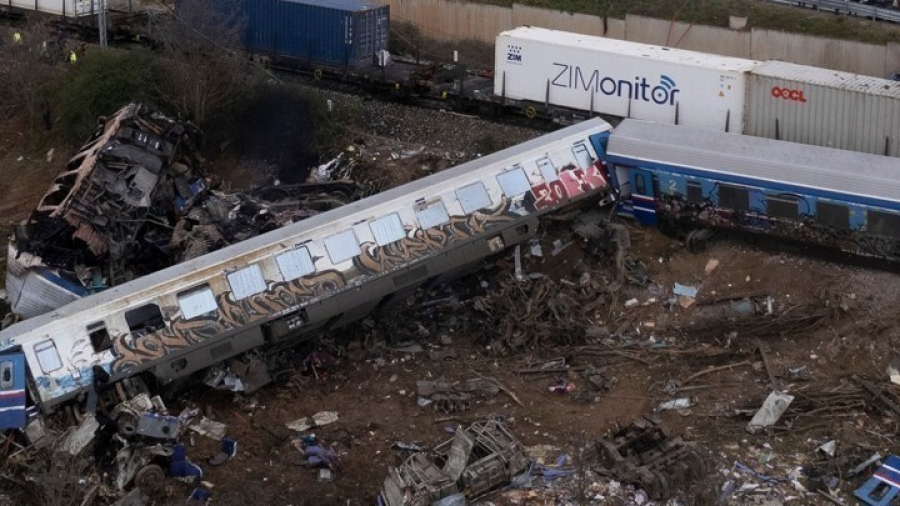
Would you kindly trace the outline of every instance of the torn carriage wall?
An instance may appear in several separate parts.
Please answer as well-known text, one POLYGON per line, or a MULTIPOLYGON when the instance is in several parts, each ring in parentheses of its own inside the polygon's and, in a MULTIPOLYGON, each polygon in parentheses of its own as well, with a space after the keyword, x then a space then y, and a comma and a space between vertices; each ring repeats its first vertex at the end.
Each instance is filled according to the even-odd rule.
POLYGON ((103 123, 82 148, 66 165, 29 219, 19 224, 10 242, 6 285, 12 310, 27 318, 49 311, 87 294, 141 274, 125 269, 141 256, 152 255, 167 247, 177 202, 187 201, 201 189, 204 183, 197 169, 196 146, 200 139, 200 131, 188 123, 178 122, 136 104, 128 104, 103 123))

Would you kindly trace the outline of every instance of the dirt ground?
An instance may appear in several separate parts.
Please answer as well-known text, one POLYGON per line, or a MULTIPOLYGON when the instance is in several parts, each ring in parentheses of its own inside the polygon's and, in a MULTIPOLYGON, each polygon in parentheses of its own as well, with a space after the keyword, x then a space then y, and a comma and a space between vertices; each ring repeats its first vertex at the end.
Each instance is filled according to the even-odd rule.
MULTIPOLYGON (((373 503, 389 467, 400 464, 407 454, 392 447, 399 442, 431 447, 449 438, 448 427, 490 416, 501 416, 524 445, 550 444, 564 449, 589 442, 644 415, 651 415, 662 401, 690 396, 690 408, 656 413, 673 433, 706 446, 714 474, 707 485, 716 489, 727 479, 748 483, 732 468, 735 460, 772 475, 817 462, 816 446, 836 438, 839 456, 897 451, 898 414, 871 398, 851 408, 827 409, 833 399, 824 394, 861 376, 896 394, 898 387, 887 382, 886 366, 896 354, 899 333, 894 324, 900 279, 895 273, 825 261, 729 239, 714 242, 705 253, 688 253, 680 243, 657 232, 628 224, 632 241, 630 278, 601 288, 613 295, 584 318, 582 334, 550 337, 529 348, 501 355, 485 341, 495 323, 476 310, 477 303, 516 284, 512 274, 512 253, 508 251, 487 268, 463 278, 446 289, 460 304, 450 307, 423 304, 432 296, 422 295, 392 314, 377 316, 298 350, 295 363, 316 347, 338 357, 337 363, 309 375, 290 375, 250 396, 201 388, 191 389, 168 406, 176 413, 186 406, 200 406, 209 418, 228 424, 227 435, 239 441, 237 457, 216 468, 205 463, 219 443, 201 435, 189 436, 188 457, 202 467, 216 504, 328 505, 373 503), (458 382, 480 376, 494 377, 511 392, 474 402, 470 410, 449 414, 417 405, 416 381, 442 378, 458 382), (331 481, 320 481, 316 470, 301 466, 301 455, 291 442, 301 435, 284 424, 321 411, 337 411, 338 421, 315 429, 316 436, 336 449, 342 463, 331 481), (809 401, 785 415, 790 424, 752 435, 743 430, 750 416, 775 387, 809 401), (572 368, 594 366, 607 381, 608 389, 594 391, 577 372, 535 375, 520 370, 562 356, 572 368), (425 350, 453 350, 455 357, 434 362, 426 352, 404 352, 398 347, 413 334, 425 350), (756 327, 744 325, 745 310, 730 303, 750 297, 763 303, 756 327), (699 288, 693 305, 669 304, 675 283, 699 288), (549 389, 560 380, 574 383, 575 390, 563 395, 549 389), (397 319, 415 323, 412 330, 397 325, 397 319), (815 323, 800 317, 821 314, 815 323), (789 371, 805 367, 802 376, 789 371)), ((3 136, 0 160, 0 211, 10 223, 26 217, 62 166, 68 153, 29 153, 15 134, 3 136)), ((524 272, 546 274, 563 290, 587 290, 579 284, 586 271, 597 281, 617 277, 608 258, 592 255, 564 222, 540 231, 541 258, 523 246, 524 272), (574 243, 554 256, 555 240, 574 243)), ((744 504, 791 500, 796 504, 826 503, 795 488, 790 477, 778 485, 726 498, 729 503, 744 504)), ((521 503, 501 494, 489 498, 496 504, 565 504, 562 482, 521 503)), ((156 504, 182 504, 192 486, 171 479, 154 499, 156 504)), ((424 162, 414 157, 390 161, 393 171, 416 175, 424 162)), ((224 177, 239 187, 256 179, 229 162, 224 177)), ((841 483, 838 494, 847 499, 860 478, 841 483)), ((595 498, 588 503, 628 504, 627 498, 617 502, 595 498)), ((526 293, 538 280, 523 284, 526 293)), ((407 148, 427 145, 425 139, 407 148)))

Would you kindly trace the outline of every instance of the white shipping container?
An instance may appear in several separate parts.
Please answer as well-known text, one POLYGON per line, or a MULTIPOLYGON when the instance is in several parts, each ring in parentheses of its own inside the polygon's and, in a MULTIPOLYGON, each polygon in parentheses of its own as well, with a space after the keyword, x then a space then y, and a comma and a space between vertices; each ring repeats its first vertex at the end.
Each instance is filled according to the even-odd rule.
POLYGON ((770 60, 757 66, 748 77, 747 108, 745 134, 882 155, 900 156, 900 82, 819 68, 770 60))
POLYGON ((7 0, 2 3, 10 6, 25 10, 34 10, 45 13, 62 16, 81 17, 96 14, 99 3, 97 0, 7 0))
POLYGON ((758 62, 754 61, 552 30, 528 27, 521 27, 500 34, 496 41, 495 80, 495 94, 510 99, 532 101, 610 115, 686 125, 738 132, 742 131, 746 75, 758 62))

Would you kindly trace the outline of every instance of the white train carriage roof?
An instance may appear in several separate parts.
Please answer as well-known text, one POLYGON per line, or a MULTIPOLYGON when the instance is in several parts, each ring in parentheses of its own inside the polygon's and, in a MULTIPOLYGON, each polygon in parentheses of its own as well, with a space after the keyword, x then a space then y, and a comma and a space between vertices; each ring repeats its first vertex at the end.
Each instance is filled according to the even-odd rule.
POLYGON ((741 180, 760 180, 779 185, 807 188, 824 192, 844 194, 890 202, 900 202, 900 159, 896 158, 776 140, 638 120, 627 119, 621 122, 610 137, 607 149, 610 160, 616 163, 634 160, 729 176, 741 180))
MULTIPOLYGON (((527 156, 539 157, 556 143, 568 139, 585 141, 588 134, 610 130, 611 126, 599 117, 560 130, 386 191, 286 226, 267 233, 147 275, 88 297, 73 302, 56 310, 16 324, 0 332, 0 343, 55 322, 60 322, 79 313, 103 307, 103 315, 93 311, 89 318, 95 319, 126 308, 130 305, 142 303, 164 293, 185 289, 191 286, 177 284, 177 280, 213 268, 223 271, 239 262, 255 261, 253 255, 262 255, 266 249, 280 245, 290 247, 303 239, 314 239, 350 226, 355 222, 385 213, 399 205, 414 205, 416 199, 440 193, 449 188, 453 188, 498 172, 527 156), (111 303, 122 304, 112 308, 111 303)), ((196 284, 203 282, 195 276, 196 284)))

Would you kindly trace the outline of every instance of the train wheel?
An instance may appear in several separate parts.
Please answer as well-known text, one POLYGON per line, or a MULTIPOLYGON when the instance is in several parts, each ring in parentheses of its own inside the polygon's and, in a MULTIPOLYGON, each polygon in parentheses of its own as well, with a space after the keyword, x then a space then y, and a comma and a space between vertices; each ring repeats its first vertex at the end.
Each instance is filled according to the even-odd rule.
POLYGON ((708 245, 709 240, 712 235, 711 231, 704 229, 694 230, 688 233, 685 239, 685 244, 688 250, 693 253, 699 253, 705 251, 708 245))
POLYGON ((146 494, 151 495, 162 486, 166 478, 165 473, 159 465, 155 464, 150 464, 140 469, 135 477, 135 484, 140 490, 146 494))
POLYGON ((531 106, 530 106, 525 109, 525 114, 529 119, 533 119, 537 116, 537 112, 535 108, 531 106))

